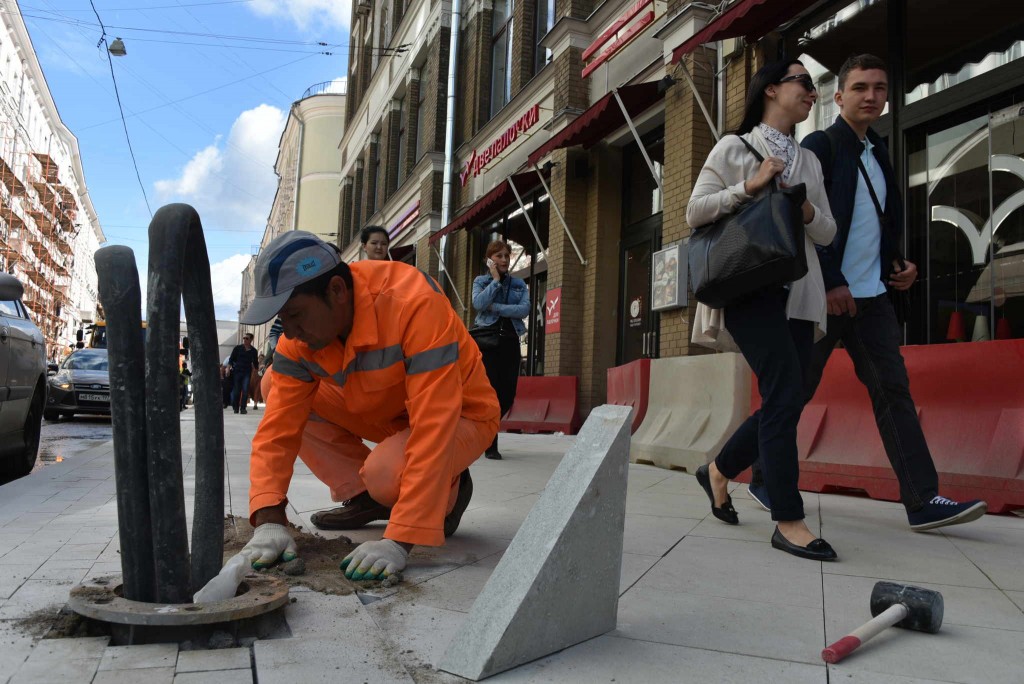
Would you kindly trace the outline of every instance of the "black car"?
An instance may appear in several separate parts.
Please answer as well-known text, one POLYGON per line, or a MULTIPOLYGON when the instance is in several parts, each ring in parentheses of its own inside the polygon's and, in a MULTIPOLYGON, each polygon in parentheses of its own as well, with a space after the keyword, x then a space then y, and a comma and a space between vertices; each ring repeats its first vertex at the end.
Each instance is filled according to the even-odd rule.
POLYGON ((49 378, 49 389, 44 416, 46 420, 55 421, 61 416, 70 417, 76 414, 110 415, 110 401, 108 353, 106 349, 79 349, 72 353, 61 363, 57 373, 49 378))

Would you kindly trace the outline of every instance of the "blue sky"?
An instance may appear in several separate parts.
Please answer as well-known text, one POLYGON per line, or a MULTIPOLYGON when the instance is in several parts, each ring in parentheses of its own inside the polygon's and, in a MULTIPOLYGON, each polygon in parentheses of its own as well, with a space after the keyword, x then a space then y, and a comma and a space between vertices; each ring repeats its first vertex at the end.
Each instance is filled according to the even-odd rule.
MULTIPOLYGON (((170 202, 186 202, 195 206, 203 220, 213 274, 214 297, 219 319, 237 319, 242 269, 260 242, 277 186, 273 166, 289 107, 310 85, 345 77, 351 0, 93 0, 111 41, 119 35, 126 45, 127 56, 113 58, 114 72, 141 178, 152 211, 170 202), (228 35, 261 40, 233 40, 228 35)), ((146 233, 150 216, 132 164, 106 58, 96 46, 102 33, 88 0, 20 0, 21 11, 63 122, 78 137, 87 185, 109 244, 124 244, 134 249, 144 287, 148 248, 146 233)))

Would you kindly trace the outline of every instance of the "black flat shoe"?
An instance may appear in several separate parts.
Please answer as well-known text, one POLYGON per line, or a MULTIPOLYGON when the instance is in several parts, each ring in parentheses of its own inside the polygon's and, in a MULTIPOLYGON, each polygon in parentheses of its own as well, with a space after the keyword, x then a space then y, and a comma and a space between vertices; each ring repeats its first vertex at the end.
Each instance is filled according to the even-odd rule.
POLYGON ((836 561, 838 558, 837 554, 827 541, 819 538, 812 541, 805 548, 792 543, 785 538, 777 526, 771 539, 772 547, 802 558, 820 561, 836 561))
POLYGON ((492 460, 502 460, 502 456, 498 450, 494 449, 495 450, 487 450, 484 454, 485 458, 492 460))
POLYGON ((720 507, 715 507, 715 501, 710 481, 709 466, 705 465, 698 468, 695 474, 697 481, 703 488, 707 494, 711 503, 713 516, 727 524, 738 525, 738 515, 731 502, 731 496, 727 496, 725 503, 720 507))

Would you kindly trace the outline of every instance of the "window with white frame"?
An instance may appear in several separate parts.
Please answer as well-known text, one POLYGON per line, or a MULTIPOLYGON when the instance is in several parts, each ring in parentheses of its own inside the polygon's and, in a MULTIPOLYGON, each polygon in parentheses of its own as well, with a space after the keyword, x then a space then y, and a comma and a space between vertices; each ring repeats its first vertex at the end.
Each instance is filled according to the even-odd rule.
POLYGON ((514 0, 495 0, 494 4, 492 28, 492 70, 491 93, 491 116, 493 116, 507 104, 511 97, 512 53, 512 47, 513 25, 512 18, 514 7, 514 0))

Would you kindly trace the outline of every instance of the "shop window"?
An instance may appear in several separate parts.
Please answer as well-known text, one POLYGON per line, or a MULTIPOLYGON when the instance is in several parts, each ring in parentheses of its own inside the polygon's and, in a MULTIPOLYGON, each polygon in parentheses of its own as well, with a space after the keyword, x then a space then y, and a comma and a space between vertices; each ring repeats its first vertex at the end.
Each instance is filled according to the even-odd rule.
MULTIPOLYGON (((624 181, 624 197, 623 208, 626 225, 632 225, 661 212, 663 199, 658 185, 637 145, 634 143, 625 148, 623 153, 624 181)), ((664 130, 660 128, 643 137, 646 151, 659 177, 663 174, 664 154, 664 130)))
POLYGON ((492 117, 506 105, 511 98, 513 12, 514 0, 495 0, 493 12, 492 33, 492 48, 491 113, 492 117))
POLYGON ((906 0, 906 42, 905 44, 907 103, 917 101, 1021 58, 1024 54, 1024 11, 1008 12, 1005 0, 972 0, 967 11, 960 0, 906 0))
MULTIPOLYGON (((796 136, 798 141, 815 130, 822 130, 833 124, 840 111, 833 98, 838 88, 837 75, 844 61, 852 55, 869 53, 886 60, 888 55, 887 32, 887 4, 885 0, 857 0, 839 8, 834 14, 823 19, 819 18, 794 27, 785 36, 787 52, 803 63, 814 80, 818 90, 818 98, 810 117, 797 125, 796 136)), ((888 113, 888 102, 882 114, 888 113)))
POLYGON ((1000 111, 960 116, 908 133, 908 199, 909 250, 912 260, 923 265, 921 287, 912 290, 915 306, 908 327, 908 343, 937 343, 1021 336, 1024 325, 1024 113, 1019 102, 1000 111))
POLYGON ((553 54, 551 50, 541 45, 541 41, 554 26, 555 14, 555 0, 536 0, 535 61, 534 72, 538 73, 552 60, 553 54))

